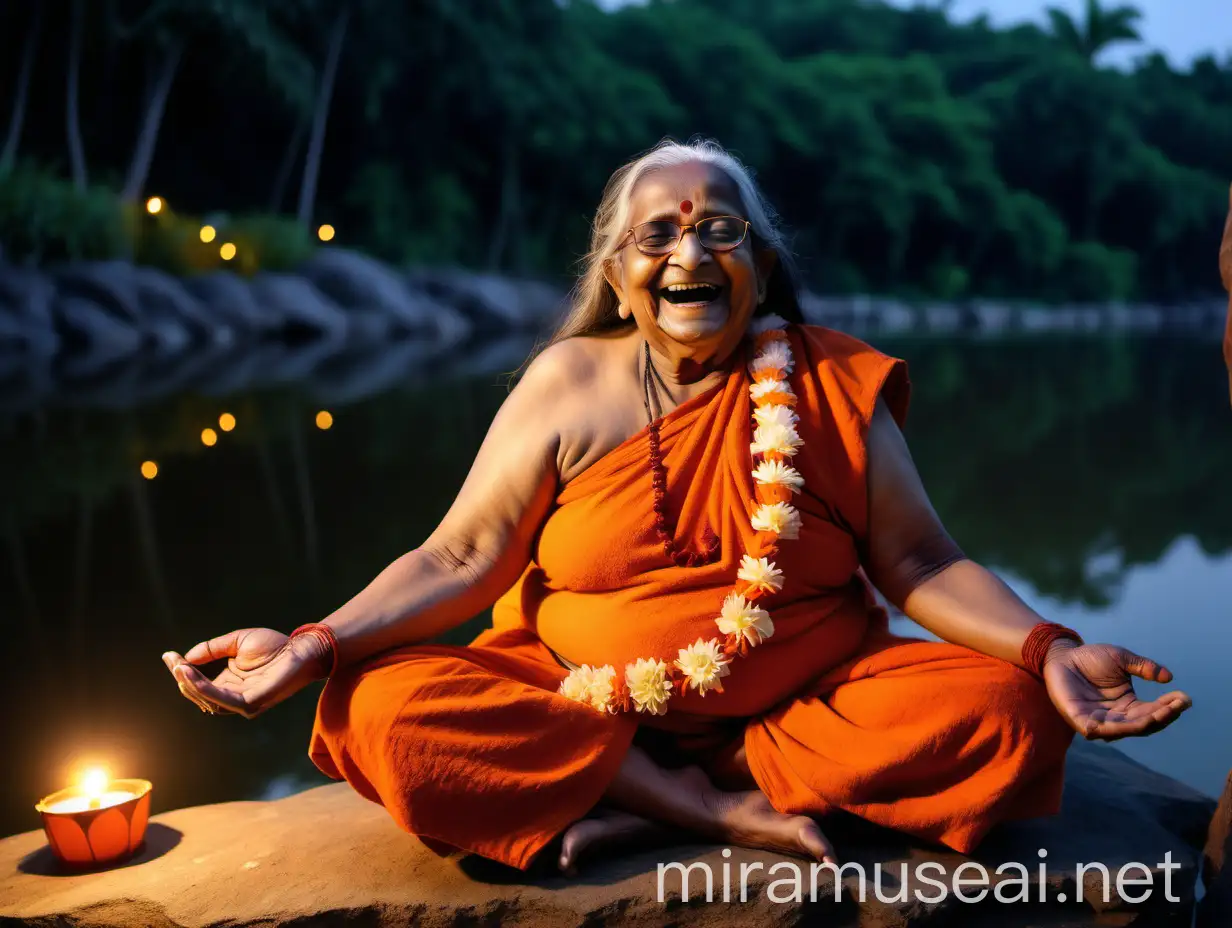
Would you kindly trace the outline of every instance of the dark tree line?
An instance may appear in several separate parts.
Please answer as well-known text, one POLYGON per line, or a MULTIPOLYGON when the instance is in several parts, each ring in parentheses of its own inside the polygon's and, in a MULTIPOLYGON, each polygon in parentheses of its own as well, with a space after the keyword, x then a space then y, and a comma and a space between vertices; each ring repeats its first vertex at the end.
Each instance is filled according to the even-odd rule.
POLYGON ((306 227, 325 220, 339 227, 339 241, 396 262, 446 262, 562 276, 584 247, 588 218, 606 176, 616 165, 664 136, 712 135, 742 155, 756 170, 792 228, 811 283, 819 289, 959 298, 980 295, 1053 299, 1180 298, 1218 290, 1215 254, 1232 166, 1232 60, 1201 59, 1181 71, 1146 53, 1128 73, 1097 66, 1110 43, 1136 41, 1134 9, 1090 2, 1080 18, 1054 10, 1037 25, 997 30, 981 19, 958 25, 941 4, 899 9, 874 0, 665 0, 606 13, 587 0, 9 0, 0 7, 0 87, 9 87, 0 169, 0 240, 10 252, 30 251, 21 217, 55 194, 49 172, 91 201, 92 209, 57 203, 40 227, 71 242, 58 252, 90 251, 78 232, 56 231, 78 207, 90 218, 106 212, 98 197, 132 205, 157 192, 184 215, 286 213, 306 227), (35 200, 5 187, 34 183, 20 164, 37 164, 46 192, 35 200))

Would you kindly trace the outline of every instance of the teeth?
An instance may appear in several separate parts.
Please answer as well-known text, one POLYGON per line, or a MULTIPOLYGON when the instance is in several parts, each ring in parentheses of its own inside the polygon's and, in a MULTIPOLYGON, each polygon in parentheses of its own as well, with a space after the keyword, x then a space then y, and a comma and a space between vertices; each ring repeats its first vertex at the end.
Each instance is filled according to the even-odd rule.
POLYGON ((716 287, 716 285, 704 283, 689 283, 685 284, 676 284, 670 285, 665 289, 669 292, 680 292, 690 290, 716 287))

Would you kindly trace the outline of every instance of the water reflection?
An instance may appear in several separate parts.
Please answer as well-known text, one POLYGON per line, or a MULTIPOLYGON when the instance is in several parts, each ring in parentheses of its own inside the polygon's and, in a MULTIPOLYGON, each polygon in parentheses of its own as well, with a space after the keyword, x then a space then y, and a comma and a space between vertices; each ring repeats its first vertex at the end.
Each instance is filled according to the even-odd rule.
MULTIPOLYGON (((506 390, 501 373, 515 368, 530 345, 525 341, 428 361, 405 344, 363 359, 263 366, 259 360, 196 378, 194 390, 151 391, 149 378, 29 403, 12 399, 0 424, 0 608, 9 642, 2 663, 6 704, 22 706, 10 737, 10 786, 0 804, 0 834, 38 827, 30 804, 61 781, 64 766, 84 753, 103 755, 117 772, 153 780, 155 810, 195 803, 278 795, 321 780, 305 757, 314 699, 305 694, 255 721, 207 718, 179 698, 158 657, 243 624, 290 628, 326 614, 359 589, 385 564, 426 537, 450 503, 506 390), (226 410, 238 424, 207 448, 199 435, 226 410), (328 432, 315 427, 315 415, 327 407, 335 419, 328 432), (160 466, 155 480, 139 474, 146 459, 160 466)), ((995 567, 1048 616, 1168 660, 1198 702, 1190 716, 1163 736, 1129 745, 1132 755, 1208 791, 1215 791, 1232 760, 1225 736, 1229 687, 1215 663, 1230 642, 1223 614, 1232 594, 1232 497, 1223 488, 1232 469, 1232 438, 1219 348, 1200 341, 1139 341, 1110 338, 1005 342, 870 340, 910 361, 915 391, 907 438, 937 508, 968 553, 995 567)), ((486 618, 481 616, 449 637, 465 641, 486 618)))
POLYGON ((1148 739, 1127 739, 1117 745, 1133 758, 1218 795, 1232 763, 1232 739, 1228 738, 1232 696, 1225 662, 1232 644, 1232 634, 1227 625, 1228 604, 1232 603, 1232 556, 1205 553, 1192 535, 1174 539, 1157 562, 1133 567, 1124 574, 1116 603, 1110 610, 1096 610, 1036 593, 1027 580, 1009 575, 1006 579, 1034 607, 1064 623, 1077 623, 1092 639, 1111 640, 1164 662, 1177 678, 1167 686, 1145 684, 1138 688, 1155 696, 1172 689, 1183 688, 1195 699, 1195 706, 1180 723, 1148 739))

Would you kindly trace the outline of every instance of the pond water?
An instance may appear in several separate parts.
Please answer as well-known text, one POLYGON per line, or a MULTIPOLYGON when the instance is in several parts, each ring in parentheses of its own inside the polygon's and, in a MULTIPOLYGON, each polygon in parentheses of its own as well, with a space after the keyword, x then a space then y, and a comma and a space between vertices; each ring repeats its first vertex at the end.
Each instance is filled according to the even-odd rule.
MULTIPOLYGON (((266 625, 285 630, 323 616, 356 592, 389 561, 425 539, 452 499, 505 391, 502 367, 476 363, 469 374, 426 376, 411 352, 360 399, 324 390, 318 377, 229 395, 179 394, 145 404, 114 399, 103 409, 62 401, 0 415, 0 608, 6 640, 0 667, 8 719, 6 788, 0 803, 0 835, 39 827, 33 801, 63 783, 68 768, 85 757, 105 761, 115 775, 152 779, 154 811, 216 801, 277 796, 326 782, 305 757, 316 687, 255 720, 207 717, 180 697, 158 656, 239 626, 266 625), (199 435, 228 411, 237 426, 208 448, 199 435), (142 479, 139 465, 149 458, 159 465, 155 480, 142 479), (316 427, 322 408, 332 413, 332 428, 316 427)), ((879 348, 909 359, 915 390, 907 437, 935 506, 965 551, 996 570, 1044 615, 1166 662, 1195 701, 1195 708, 1163 734, 1117 744, 1134 758, 1208 793, 1217 794, 1232 762, 1229 607, 1232 603, 1232 417, 1217 342, 1092 336, 998 341, 867 336, 879 348)), ((463 641, 487 620, 482 615, 450 637, 463 641)))

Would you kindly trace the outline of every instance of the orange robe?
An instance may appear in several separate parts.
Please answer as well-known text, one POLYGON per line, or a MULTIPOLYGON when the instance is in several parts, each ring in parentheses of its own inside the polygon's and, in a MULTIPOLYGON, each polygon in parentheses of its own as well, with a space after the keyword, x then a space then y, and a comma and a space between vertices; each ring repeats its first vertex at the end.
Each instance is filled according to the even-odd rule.
POLYGON ((700 567, 677 567, 666 558, 653 528, 647 430, 621 444, 562 489, 538 539, 532 564, 494 608, 494 625, 467 646, 410 645, 340 671, 321 693, 309 754, 318 768, 387 808, 397 823, 435 848, 459 848, 524 869, 551 840, 600 801, 635 736, 664 766, 698 763, 720 781, 729 777, 737 748, 745 746, 748 769, 778 811, 821 815, 835 808, 967 852, 1000 820, 1055 813, 1060 803, 1064 753, 1073 735, 1036 679, 1012 665, 954 645, 892 637, 860 570, 856 541, 867 534, 866 432, 879 395, 902 423, 910 391, 904 364, 846 335, 813 326, 791 326, 789 331, 803 447, 793 460, 806 486, 793 500, 803 519, 799 540, 782 540, 776 560, 787 583, 762 602, 774 618, 774 635, 733 663, 722 692, 673 696, 667 715, 604 715, 554 692, 568 671, 554 658, 619 668, 642 656, 674 661, 679 647, 719 634, 714 622, 744 553, 754 551, 750 379, 742 357, 725 382, 675 409, 661 425, 661 445, 678 542, 698 542, 708 527, 722 538, 720 560, 700 567))

